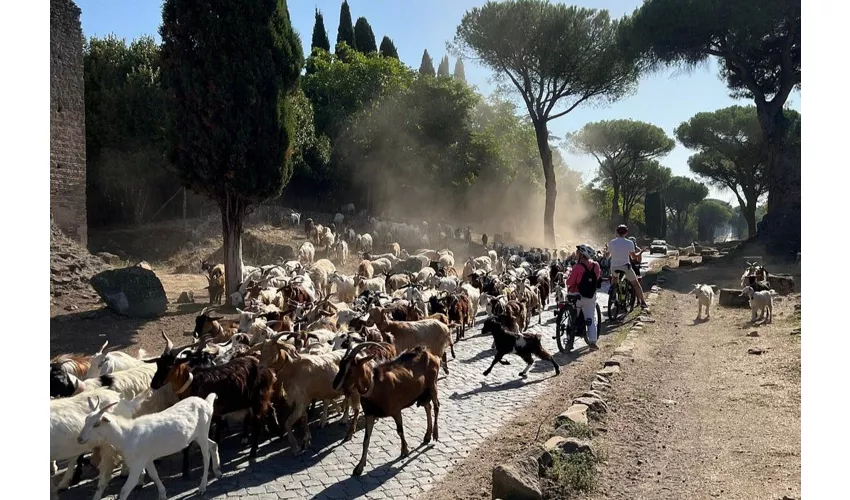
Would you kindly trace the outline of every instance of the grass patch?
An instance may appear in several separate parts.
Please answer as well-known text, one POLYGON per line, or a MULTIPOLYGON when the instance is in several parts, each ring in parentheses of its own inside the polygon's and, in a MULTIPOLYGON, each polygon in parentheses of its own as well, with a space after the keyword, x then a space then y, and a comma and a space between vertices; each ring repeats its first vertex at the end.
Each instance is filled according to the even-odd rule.
POLYGON ((552 467, 546 470, 546 477, 551 480, 562 490, 577 492, 592 492, 596 486, 597 476, 596 465, 598 459, 588 452, 565 454, 554 451, 552 455, 553 461, 552 467))
POLYGON ((558 427, 558 429, 564 432, 567 436, 585 439, 590 439, 593 435, 591 428, 587 425, 581 424, 568 419, 567 418, 565 423, 558 427))

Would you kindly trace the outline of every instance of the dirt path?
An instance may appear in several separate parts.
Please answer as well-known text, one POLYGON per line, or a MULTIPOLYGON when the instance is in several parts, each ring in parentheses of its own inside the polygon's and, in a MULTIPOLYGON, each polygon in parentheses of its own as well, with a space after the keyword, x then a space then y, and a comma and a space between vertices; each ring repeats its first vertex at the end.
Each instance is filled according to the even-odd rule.
POLYGON ((634 351, 634 361, 613 387, 609 404, 611 411, 603 423, 606 431, 594 439, 607 458, 600 468, 596 491, 587 498, 660 499, 797 499, 800 495, 800 336, 789 333, 800 324, 793 305, 799 304, 799 294, 781 298, 774 305, 775 320, 772 325, 750 326, 750 310, 713 307, 711 321, 696 323, 696 299, 686 294, 692 283, 705 282, 712 270, 694 270, 666 273, 669 279, 652 313, 656 321, 641 335, 634 351), (762 355, 747 354, 750 347, 765 349, 762 355), (747 335, 756 330, 759 337, 747 335))

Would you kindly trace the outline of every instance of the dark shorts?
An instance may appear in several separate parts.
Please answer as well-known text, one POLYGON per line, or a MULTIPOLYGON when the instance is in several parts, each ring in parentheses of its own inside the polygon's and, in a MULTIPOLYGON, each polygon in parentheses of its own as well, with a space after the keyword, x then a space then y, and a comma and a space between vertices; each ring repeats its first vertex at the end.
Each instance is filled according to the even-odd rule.
POLYGON ((641 265, 638 263, 633 262, 629 264, 631 265, 631 266, 637 277, 641 275, 640 270, 641 265))

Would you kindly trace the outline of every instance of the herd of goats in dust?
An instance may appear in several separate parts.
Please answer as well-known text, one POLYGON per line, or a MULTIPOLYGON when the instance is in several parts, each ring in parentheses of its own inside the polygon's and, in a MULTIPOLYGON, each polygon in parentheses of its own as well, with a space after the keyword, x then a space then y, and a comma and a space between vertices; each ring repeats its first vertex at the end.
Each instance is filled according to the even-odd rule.
MULTIPOLYGON (((226 298, 237 307, 238 318, 229 320, 213 313, 224 292, 224 265, 201 264, 209 281, 210 303, 195 319, 193 344, 176 347, 163 331, 164 351, 151 359, 141 349, 137 357, 118 351, 106 351, 108 341, 92 356, 65 354, 51 360, 50 411, 51 496, 80 481, 83 463, 91 463, 100 469, 94 500, 100 500, 118 462, 127 476, 119 498, 125 500, 146 472, 163 500, 166 491, 157 473, 154 460, 183 451, 182 476, 189 477, 189 446, 196 442, 203 458, 200 494, 206 490, 210 460, 214 476, 221 477, 218 447, 226 423, 243 421, 241 442, 255 458, 263 433, 285 435, 294 454, 302 452, 312 442, 307 409, 317 402, 323 403, 319 427, 326 427, 331 407, 340 412, 347 431, 343 441, 353 439, 361 409, 365 418, 362 454, 352 474, 362 475, 375 419, 393 417, 401 443, 401 457, 409 453, 402 426, 402 410, 415 405, 426 409, 427 428, 423 443, 439 439, 440 400, 437 380, 440 369, 449 375, 448 353, 455 358, 454 346, 475 323, 480 307, 486 312, 482 333, 492 335, 498 355, 485 374, 507 353, 517 354, 528 364, 519 375, 525 377, 535 357, 552 363, 557 376, 560 367, 541 345, 539 334, 526 332, 535 314, 542 323, 542 314, 554 292, 556 302, 565 300, 565 280, 576 257, 567 252, 506 245, 498 234, 489 245, 485 234, 481 246, 471 243, 471 229, 386 222, 361 215, 354 218, 351 205, 342 208, 365 232, 358 234, 344 214, 337 213, 326 227, 307 218, 303 226, 307 237, 294 256, 278 265, 244 267, 240 289, 226 298), (465 239, 471 256, 458 272, 452 250, 427 250, 430 242, 449 246, 465 239), (338 271, 333 261, 346 264, 350 248, 362 257, 352 277, 338 271), (59 483, 54 485, 58 459, 69 463, 59 483), (411 253, 399 247, 399 240, 426 247, 411 253), (299 442, 292 431, 298 421, 303 433, 299 442), (390 250, 373 256, 373 244, 390 250), (317 248, 328 257, 316 260, 317 248)), ((770 307, 771 292, 764 269, 752 265, 741 280, 754 305, 770 307)), ((709 285, 697 285, 693 292, 708 314, 714 292, 709 285)), ((301 228, 300 214, 293 213, 284 220, 287 225, 301 228)))

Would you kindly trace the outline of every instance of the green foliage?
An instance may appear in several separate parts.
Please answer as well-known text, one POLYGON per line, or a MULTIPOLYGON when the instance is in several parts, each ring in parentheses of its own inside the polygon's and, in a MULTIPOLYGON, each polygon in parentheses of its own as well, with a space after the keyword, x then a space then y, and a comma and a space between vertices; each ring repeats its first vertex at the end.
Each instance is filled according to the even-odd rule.
POLYGON ((670 181, 664 193, 664 198, 670 218, 670 222, 673 227, 673 241, 685 242, 696 230, 689 231, 689 225, 694 207, 708 195, 708 187, 690 178, 681 176, 675 176, 670 181))
POLYGON ((510 0, 498 3, 490 1, 465 13, 458 28, 452 45, 455 53, 473 55, 497 72, 497 77, 514 85, 521 95, 533 120, 546 121, 562 116, 586 101, 612 101, 624 96, 634 89, 638 73, 633 61, 625 57, 618 44, 619 21, 611 20, 607 11, 556 4, 543 0, 510 0), (557 104, 567 108, 560 112, 553 113, 557 104))
POLYGON ((365 17, 359 17, 356 22, 354 28, 355 42, 355 46, 358 51, 366 54, 378 52, 375 36, 371 27, 365 17))
POLYGON ((330 44, 327 32, 325 27, 322 13, 316 8, 315 15, 315 21, 312 35, 311 50, 314 48, 319 48, 326 51, 330 51, 330 44))
POLYGON ((295 88, 303 62, 301 44, 290 23, 286 2, 282 0, 261 3, 249 0, 223 0, 201 4, 187 0, 167 0, 163 6, 162 45, 163 78, 171 100, 169 104, 171 156, 185 185, 194 191, 205 194, 221 204, 247 206, 278 195, 291 175, 290 157, 292 150, 293 116, 284 96, 295 88), (232 33, 223 39, 221 33, 232 33))
POLYGON ((463 61, 461 58, 457 58, 454 70, 453 77, 459 80, 466 82, 465 71, 463 61))
POLYGON ((449 70, 449 61, 448 56, 444 56, 441 61, 438 67, 437 74, 438 77, 451 77, 449 70))
POLYGON ((380 55, 383 57, 387 57, 394 58, 398 60, 399 58, 397 50, 392 40, 388 36, 384 36, 381 42, 380 47, 380 55))
MULTIPOLYGON (((676 128, 675 135, 682 144, 697 151, 688 161, 691 171, 704 178, 711 184, 719 188, 731 190, 736 196, 740 205, 748 219, 750 237, 755 236, 756 227, 755 210, 759 198, 767 192, 768 182, 767 145, 760 126, 755 106, 732 106, 712 112, 699 113, 676 128)), ((793 112, 797 117, 800 113, 793 112)))
POLYGON ((354 27, 353 24, 349 6, 347 0, 344 0, 340 9, 340 17, 336 42, 336 47, 341 43, 345 43, 350 48, 357 49, 354 27))
POLYGON ((293 176, 290 182, 302 185, 307 182, 318 182, 327 181, 331 174, 330 169, 331 144, 327 136, 321 135, 317 136, 315 130, 313 106, 301 88, 299 88, 287 97, 288 104, 294 115, 295 131, 292 160, 293 168, 293 176))
POLYGON ((800 86, 801 70, 800 1, 791 0, 755 0, 741 3, 698 0, 647 0, 637 9, 627 27, 627 44, 648 59, 651 63, 697 65, 714 55, 721 61, 721 76, 725 78, 733 96, 755 99, 757 103, 773 95, 781 108, 791 90, 800 86))
POLYGON ((419 69, 419 74, 429 76, 435 76, 435 72, 432 59, 427 50, 425 49, 419 69))
POLYGON ((87 191, 90 221, 93 225, 129 221, 141 223, 151 205, 164 202, 172 193, 175 175, 168 168, 163 130, 166 113, 166 98, 161 86, 159 48, 151 37, 146 36, 127 44, 125 40, 109 35, 104 38, 93 37, 85 43, 83 54, 86 130, 87 191))
POLYGON ((733 216, 733 211, 731 206, 725 201, 714 199, 705 199, 697 205, 696 210, 698 237, 699 241, 713 242, 716 229, 728 225, 733 216))
POLYGON ((623 222, 627 222, 632 209, 648 191, 662 190, 671 177, 670 170, 660 166, 655 159, 668 154, 675 146, 675 141, 667 136, 663 129, 651 124, 634 120, 622 119, 601 121, 586 124, 581 130, 568 136, 566 142, 572 150, 578 153, 592 155, 599 164, 597 179, 613 188, 614 195, 611 209, 612 223, 619 223, 620 207, 620 199, 622 199, 623 222))
POLYGON ((562 490, 560 496, 572 496, 567 492, 591 492, 596 488, 597 474, 596 466, 597 458, 589 452, 571 453, 567 454, 557 450, 552 452, 552 466, 545 471, 545 475, 555 481, 562 490))
POLYGON ((341 44, 333 55, 321 50, 314 51, 308 63, 315 68, 313 73, 305 76, 302 85, 305 93, 313 104, 315 116, 316 132, 334 138, 342 132, 351 116, 367 105, 401 89, 409 87, 414 78, 413 73, 398 60, 393 58, 369 57, 341 44))

